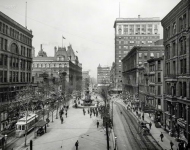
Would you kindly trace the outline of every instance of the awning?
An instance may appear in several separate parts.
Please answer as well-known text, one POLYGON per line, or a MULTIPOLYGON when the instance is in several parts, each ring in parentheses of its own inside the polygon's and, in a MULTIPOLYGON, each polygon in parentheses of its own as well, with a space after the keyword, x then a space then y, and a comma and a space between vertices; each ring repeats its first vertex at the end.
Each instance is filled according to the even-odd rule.
POLYGON ((41 120, 39 121, 33 126, 38 127, 42 127, 46 125, 48 123, 43 120, 41 120))

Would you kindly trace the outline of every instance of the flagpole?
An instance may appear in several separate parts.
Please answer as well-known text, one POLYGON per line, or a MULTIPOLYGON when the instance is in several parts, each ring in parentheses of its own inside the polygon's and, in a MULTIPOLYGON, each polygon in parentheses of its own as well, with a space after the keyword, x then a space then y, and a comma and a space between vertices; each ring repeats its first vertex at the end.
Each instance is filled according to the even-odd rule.
POLYGON ((63 47, 63 35, 62 37, 62 49, 63 47))
POLYGON ((25 26, 27 29, 27 2, 26 2, 25 15, 25 26))

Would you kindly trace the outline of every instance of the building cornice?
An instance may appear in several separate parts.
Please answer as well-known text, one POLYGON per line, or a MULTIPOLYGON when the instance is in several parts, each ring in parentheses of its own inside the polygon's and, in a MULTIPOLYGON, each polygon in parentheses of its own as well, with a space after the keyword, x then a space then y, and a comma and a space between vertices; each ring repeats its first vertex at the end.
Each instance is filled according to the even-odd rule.
POLYGON ((173 19, 173 17, 174 17, 178 16, 176 15, 182 12, 181 11, 185 10, 188 6, 189 4, 189 0, 182 0, 167 14, 161 21, 162 26, 166 26, 164 25, 167 24, 168 21, 173 19))
POLYGON ((6 15, 0 11, 0 19, 1 19, 6 23, 12 26, 12 27, 16 28, 26 34, 32 38, 33 37, 32 32, 32 30, 29 30, 17 22, 6 15))

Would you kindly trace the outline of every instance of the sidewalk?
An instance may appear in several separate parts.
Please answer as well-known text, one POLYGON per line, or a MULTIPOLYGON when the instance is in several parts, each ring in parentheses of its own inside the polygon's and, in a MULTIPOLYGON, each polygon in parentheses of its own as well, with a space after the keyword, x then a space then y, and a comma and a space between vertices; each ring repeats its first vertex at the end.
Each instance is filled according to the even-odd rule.
MULTIPOLYGON (((169 150, 171 149, 170 145, 170 141, 172 141, 174 143, 173 150, 177 150, 178 146, 178 142, 165 131, 164 129, 160 128, 156 128, 155 125, 154 121, 151 119, 147 113, 144 113, 144 120, 148 122, 149 124, 151 121, 152 125, 150 132, 152 136, 164 150, 169 150), (160 137, 161 131, 164 135, 163 142, 162 142, 160 137)), ((138 116, 137 116, 135 111, 130 111, 137 119, 141 120, 143 119, 139 119, 138 116)), ((124 104, 122 100, 122 104, 126 107, 127 107, 125 103, 124 104)), ((140 112, 142 117, 142 112, 138 111, 139 114, 140 112)), ((147 127, 149 128, 148 124, 147 127)))
MULTIPOLYGON (((91 119, 89 114, 83 115, 83 110, 81 109, 76 109, 71 106, 72 102, 71 100, 70 102, 70 106, 68 110, 68 116, 66 119, 65 114, 63 115, 64 119, 64 123, 62 125, 60 119, 56 119, 55 118, 53 123, 51 122, 49 123, 49 127, 47 127, 47 133, 41 136, 39 136, 35 139, 33 139, 33 150, 75 150, 75 143, 78 139, 79 143, 79 150, 101 150, 105 150, 107 149, 106 136, 104 128, 102 126, 102 119, 100 119, 100 116, 96 118, 93 114, 91 119), (96 127, 97 119, 100 123, 100 125, 98 129, 97 126, 96 127)), ((26 147, 20 147, 20 149, 18 150, 26 150, 26 147)), ((112 145, 111 141, 110 140, 110 145, 112 145)), ((87 113, 87 108, 86 111, 87 113)))

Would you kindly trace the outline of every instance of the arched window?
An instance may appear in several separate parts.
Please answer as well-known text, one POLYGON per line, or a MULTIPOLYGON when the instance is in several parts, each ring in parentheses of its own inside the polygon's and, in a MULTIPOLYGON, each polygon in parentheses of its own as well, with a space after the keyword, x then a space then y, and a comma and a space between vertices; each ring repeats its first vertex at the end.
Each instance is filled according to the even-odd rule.
POLYGON ((14 42, 12 45, 11 43, 11 52, 14 53, 19 54, 18 47, 14 42))
POLYGON ((186 82, 183 82, 183 97, 186 97, 186 91, 187 89, 186 82))

